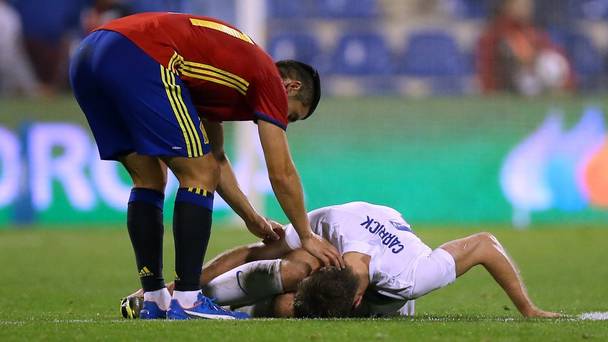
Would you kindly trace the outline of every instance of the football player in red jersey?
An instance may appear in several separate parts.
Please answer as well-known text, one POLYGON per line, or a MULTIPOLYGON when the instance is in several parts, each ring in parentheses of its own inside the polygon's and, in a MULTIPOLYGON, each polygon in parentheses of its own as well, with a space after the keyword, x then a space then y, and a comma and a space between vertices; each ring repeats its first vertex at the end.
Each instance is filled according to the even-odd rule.
POLYGON ((278 239, 273 223, 258 213, 240 189, 223 147, 223 121, 256 121, 273 190, 286 215, 295 227, 304 248, 327 265, 344 266, 341 256, 333 246, 311 231, 304 205, 301 182, 291 157, 285 132, 288 123, 305 119, 313 113, 320 99, 320 78, 314 68, 298 61, 284 61, 276 63, 244 33, 226 23, 208 17, 171 13, 143 13, 115 20, 101 27, 84 39, 71 62, 70 79, 75 96, 88 121, 103 159, 120 161, 131 175, 134 185, 128 205, 127 224, 144 293, 144 306, 139 317, 176 319, 207 318, 239 319, 243 316, 222 309, 200 294, 199 281, 201 266, 210 233, 213 194, 216 190, 245 222, 248 229, 257 237, 278 239), (172 297, 165 287, 162 272, 163 204, 167 167, 173 171, 180 183, 175 203, 173 229, 175 244, 175 290, 172 297))

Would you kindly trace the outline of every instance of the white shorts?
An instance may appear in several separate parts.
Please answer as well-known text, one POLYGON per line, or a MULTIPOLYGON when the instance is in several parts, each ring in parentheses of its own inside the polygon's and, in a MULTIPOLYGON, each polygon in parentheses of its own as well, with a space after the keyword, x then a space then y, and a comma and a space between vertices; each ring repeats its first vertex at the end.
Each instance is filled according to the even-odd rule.
POLYGON ((444 287, 452 283, 456 278, 455 261, 451 254, 441 248, 437 248, 428 255, 419 259, 412 273, 413 285, 409 298, 417 298, 437 289, 444 287))

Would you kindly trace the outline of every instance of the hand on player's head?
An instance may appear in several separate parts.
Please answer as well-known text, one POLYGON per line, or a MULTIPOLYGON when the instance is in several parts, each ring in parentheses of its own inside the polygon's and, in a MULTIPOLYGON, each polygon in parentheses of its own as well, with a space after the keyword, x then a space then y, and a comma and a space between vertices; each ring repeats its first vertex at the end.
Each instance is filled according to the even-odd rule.
POLYGON ((335 247, 321 237, 315 234, 312 234, 307 237, 301 239, 302 247, 307 251, 314 256, 319 259, 324 266, 334 266, 340 268, 346 268, 344 261, 342 257, 335 247))

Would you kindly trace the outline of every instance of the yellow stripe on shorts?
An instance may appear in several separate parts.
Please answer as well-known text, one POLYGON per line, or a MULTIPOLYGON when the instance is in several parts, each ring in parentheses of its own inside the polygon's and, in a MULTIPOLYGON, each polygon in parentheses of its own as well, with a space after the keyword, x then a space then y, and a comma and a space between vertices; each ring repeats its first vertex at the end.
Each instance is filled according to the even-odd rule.
POLYGON ((194 138, 193 145, 193 151, 194 157, 199 157, 204 155, 201 142, 200 137, 198 133, 190 115, 187 107, 183 99, 180 86, 178 86, 175 80, 175 74, 171 72, 170 73, 172 80, 172 82, 175 87, 177 91, 176 96, 179 104, 180 104, 187 122, 189 130, 194 138))
POLYGON ((186 144, 187 154, 188 157, 197 157, 202 156, 202 149, 200 146, 200 140, 189 115, 186 107, 181 96, 181 89, 175 82, 174 74, 161 65, 161 77, 170 103, 175 116, 180 127, 186 144))

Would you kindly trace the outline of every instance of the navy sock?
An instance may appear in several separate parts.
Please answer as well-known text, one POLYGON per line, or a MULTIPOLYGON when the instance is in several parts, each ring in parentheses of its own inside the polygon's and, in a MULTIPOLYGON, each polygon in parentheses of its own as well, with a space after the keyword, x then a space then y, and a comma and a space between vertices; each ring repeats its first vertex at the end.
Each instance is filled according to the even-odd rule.
POLYGON ((163 206, 164 194, 155 190, 142 188, 133 188, 129 200, 127 215, 127 225, 129 234, 135 255, 140 279, 142 287, 146 292, 153 291, 163 288, 165 285, 162 273, 163 264, 162 255, 164 226, 163 225, 163 206))
POLYGON ((213 198, 213 194, 199 188, 180 188, 177 193, 174 210, 173 229, 175 248, 175 271, 176 275, 175 286, 175 290, 180 291, 192 291, 200 289, 200 277, 203 260, 206 250, 210 235, 212 219, 213 198))

